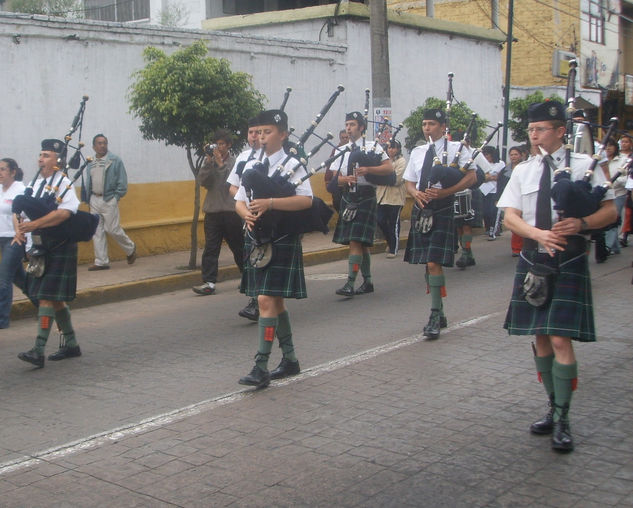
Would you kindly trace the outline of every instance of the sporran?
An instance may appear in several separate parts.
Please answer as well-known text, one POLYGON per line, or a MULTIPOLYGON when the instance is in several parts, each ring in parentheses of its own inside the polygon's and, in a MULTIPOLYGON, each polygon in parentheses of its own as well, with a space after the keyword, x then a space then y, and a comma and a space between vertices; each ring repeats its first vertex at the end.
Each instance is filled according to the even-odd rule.
POLYGON ((421 234, 428 234, 432 230, 434 222, 433 215, 433 210, 424 208, 425 209, 420 209, 416 207, 417 215, 414 223, 414 227, 417 232, 421 234))
POLYGON ((528 303, 533 306, 539 308, 546 306, 551 301, 555 280, 558 270, 546 265, 538 263, 534 263, 528 269, 522 285, 522 290, 523 296, 528 303))
POLYGON ((346 222, 350 222, 354 220, 357 214, 358 210, 358 204, 354 203, 346 203, 344 209, 341 214, 342 220, 346 222))

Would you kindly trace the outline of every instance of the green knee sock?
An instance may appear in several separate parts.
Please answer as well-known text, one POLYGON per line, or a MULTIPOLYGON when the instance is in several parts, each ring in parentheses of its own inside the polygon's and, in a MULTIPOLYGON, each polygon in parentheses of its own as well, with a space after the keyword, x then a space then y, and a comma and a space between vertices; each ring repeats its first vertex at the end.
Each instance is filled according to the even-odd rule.
POLYGON ((74 347, 78 345, 75 336, 71 321, 70 309, 68 307, 64 307, 64 308, 60 310, 55 312, 55 319, 63 335, 64 341, 62 345, 69 347, 74 347))
POLYGON ((358 255, 350 255, 348 259, 348 280, 353 283, 356 278, 361 264, 364 256, 358 255))
POLYGON ((363 252, 361 266, 361 271, 364 281, 371 282, 371 256, 369 252, 363 252))
POLYGON ((428 275, 428 281, 431 297, 431 310, 440 310, 442 307, 442 288, 445 283, 445 279, 444 275, 428 275))
POLYGON ((552 367, 552 375, 554 388, 555 402, 554 422, 559 421, 562 414, 568 410, 571 402, 573 392, 576 388, 578 371, 577 367, 577 363, 569 364, 560 364, 554 359, 552 367))
POLYGON ((259 329, 259 343, 258 352, 256 356, 256 365, 262 369, 267 370, 268 359, 271 352, 278 322, 278 317, 269 318, 271 317, 259 317, 258 323, 259 329))
POLYGON ((279 345, 282 350, 284 358, 296 363, 297 359, 294 351, 294 347, 292 339, 292 332, 288 312, 285 311, 278 315, 277 336, 279 341, 279 345))
POLYGON ((552 366, 554 358, 554 355, 550 355, 542 357, 536 356, 534 358, 539 379, 542 383, 545 389, 546 393, 548 397, 552 397, 554 393, 554 387, 552 375, 552 366))
POLYGON ((463 234, 461 237, 460 242, 463 251, 467 254, 471 254, 472 235, 463 234))
POLYGON ((38 313, 38 331, 35 344, 35 348, 40 354, 44 353, 45 346, 51 330, 55 313, 54 309, 51 307, 40 306, 38 313))

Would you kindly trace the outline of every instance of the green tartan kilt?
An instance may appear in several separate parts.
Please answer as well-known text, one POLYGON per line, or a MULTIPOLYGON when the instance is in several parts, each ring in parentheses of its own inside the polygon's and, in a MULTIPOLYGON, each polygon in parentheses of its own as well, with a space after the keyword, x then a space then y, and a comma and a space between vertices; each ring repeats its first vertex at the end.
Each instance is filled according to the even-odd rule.
POLYGON ((420 210, 417 206, 414 206, 412 211, 411 220, 411 227, 408 238, 404 256, 404 261, 412 264, 425 264, 433 262, 445 267, 452 267, 454 263, 454 252, 455 230, 453 215, 454 211, 453 206, 448 207, 438 211, 433 215, 433 227, 429 233, 423 234, 417 231, 414 226, 419 216, 420 210))
POLYGON ((76 243, 69 243, 65 242, 60 246, 48 250, 45 256, 45 269, 44 274, 40 277, 34 277, 28 274, 25 285, 28 296, 32 299, 68 302, 74 300, 76 295, 77 277, 77 269, 78 251, 76 243))
POLYGON ((265 295, 299 299, 306 298, 307 294, 304 273, 302 248, 300 235, 289 235, 273 242, 272 247, 273 251, 271 261, 265 268, 254 268, 250 265, 249 256, 253 247, 253 242, 247 233, 245 239, 244 253, 245 259, 240 291, 251 297, 255 297, 259 295, 265 295))
POLYGON ((349 245, 350 241, 356 241, 368 246, 373 245, 376 227, 377 213, 377 205, 375 193, 371 194, 366 190, 367 194, 362 197, 355 197, 346 191, 342 196, 339 217, 333 237, 333 242, 338 244, 349 245), (358 208, 355 218, 351 221, 344 221, 341 217, 342 212, 350 202, 358 204, 358 208))
POLYGON ((561 266, 554 285, 552 301, 543 308, 532 307, 522 296, 522 284, 530 265, 525 259, 555 267, 558 262, 546 254, 539 254, 535 251, 523 251, 517 265, 512 296, 504 325, 510 335, 556 335, 584 342, 596 342, 591 285, 587 254, 573 256, 566 253, 559 254, 561 266))
POLYGON ((461 227, 465 225, 470 227, 475 228, 483 227, 483 195, 479 189, 473 189, 471 196, 471 205, 474 212, 474 217, 471 219, 455 218, 454 221, 456 227, 461 227))

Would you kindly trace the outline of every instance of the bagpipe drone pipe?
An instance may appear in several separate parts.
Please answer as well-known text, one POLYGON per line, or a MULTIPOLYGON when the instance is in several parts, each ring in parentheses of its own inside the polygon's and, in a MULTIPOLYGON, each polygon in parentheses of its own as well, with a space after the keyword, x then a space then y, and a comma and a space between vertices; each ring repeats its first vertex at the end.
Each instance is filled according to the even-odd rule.
MULTIPOLYGON (((31 220, 36 220, 57 209, 67 192, 73 191, 73 185, 81 175, 92 159, 88 157, 80 167, 82 143, 79 141, 74 154, 65 166, 64 170, 54 172, 46 184, 41 195, 39 191, 34 197, 33 187, 41 172, 40 168, 26 189, 24 194, 15 197, 12 204, 12 213, 19 215, 23 213, 31 220), (58 197, 56 195, 70 169, 79 169, 74 177, 58 197)), ((82 241, 89 241, 93 236, 99 221, 99 216, 79 210, 63 222, 55 226, 34 231, 34 235, 40 235, 44 240, 77 242, 82 241)), ((59 154, 58 165, 64 161, 74 132, 79 128, 81 137, 81 130, 86 102, 89 96, 83 96, 79 110, 73 121, 70 129, 64 137, 64 146, 59 154)))
MULTIPOLYGON (((339 96, 345 89, 340 84, 300 138, 296 146, 291 147, 288 154, 275 169, 272 175, 268 176, 268 172, 260 160, 242 172, 242 183, 250 199, 282 198, 295 195, 297 186, 318 170, 307 171, 307 164, 310 157, 317 153, 320 148, 330 141, 333 137, 330 133, 304 156, 298 154, 303 151, 305 143, 339 96), (306 169, 306 177, 292 184, 291 179, 299 168, 306 169), (290 168, 285 167, 291 165, 293 160, 296 164, 290 168)), ((263 244, 285 235, 296 234, 302 234, 315 231, 329 232, 327 224, 334 212, 320 198, 313 196, 311 207, 305 210, 293 211, 270 210, 257 219, 253 230, 255 243, 263 244)), ((320 169, 347 152, 341 149, 338 154, 319 166, 320 169)))
MULTIPOLYGON (((364 114, 365 128, 362 134, 362 147, 351 151, 348 160, 347 169, 347 175, 352 175, 354 168, 361 167, 374 167, 382 165, 382 155, 376 151, 378 145, 378 141, 384 129, 390 125, 386 122, 383 123, 381 131, 378 135, 369 149, 366 148, 366 136, 368 125, 368 120, 370 89, 365 89, 365 103, 364 114)), ((375 185, 388 186, 393 186, 396 182, 396 175, 393 170, 387 174, 381 174, 381 175, 369 173, 365 174, 365 179, 369 182, 375 185)), ((400 123, 390 138, 389 143, 395 140, 398 133, 404 125, 400 123)))

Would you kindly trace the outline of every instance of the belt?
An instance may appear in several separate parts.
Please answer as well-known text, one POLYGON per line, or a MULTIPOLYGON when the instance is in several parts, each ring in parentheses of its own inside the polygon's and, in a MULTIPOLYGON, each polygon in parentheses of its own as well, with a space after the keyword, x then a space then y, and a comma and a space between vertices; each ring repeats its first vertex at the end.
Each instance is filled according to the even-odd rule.
POLYGON ((96 192, 92 192, 92 194, 100 197, 104 195, 103 194, 97 193, 96 192))
MULTIPOLYGON (((565 247, 565 253, 573 256, 586 252, 587 248, 587 242, 586 238, 580 235, 571 235, 567 237, 566 236, 567 244, 565 247)), ((529 239, 524 239, 523 244, 523 251, 538 251, 538 244, 535 240, 529 239)))

